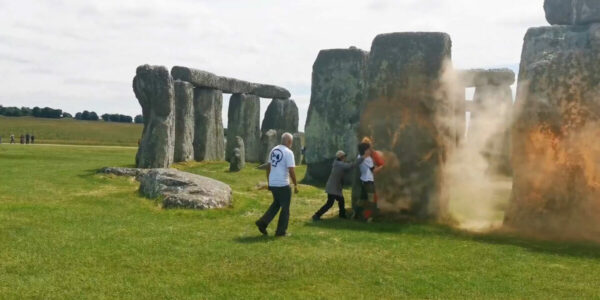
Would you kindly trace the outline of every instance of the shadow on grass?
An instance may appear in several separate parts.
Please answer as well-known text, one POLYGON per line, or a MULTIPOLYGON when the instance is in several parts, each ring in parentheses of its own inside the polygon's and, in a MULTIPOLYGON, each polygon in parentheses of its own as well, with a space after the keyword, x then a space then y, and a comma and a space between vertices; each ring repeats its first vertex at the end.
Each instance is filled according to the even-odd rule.
POLYGON ((243 244, 247 244, 266 243, 271 242, 276 240, 276 238, 272 236, 266 236, 258 235, 258 232, 256 236, 239 237, 233 240, 235 241, 235 242, 243 244))
POLYGON ((498 245, 511 245, 535 252, 565 256, 596 259, 600 259, 600 244, 589 242, 559 241, 543 240, 523 237, 516 234, 518 233, 497 232, 483 233, 474 233, 460 230, 447 226, 436 224, 413 222, 415 221, 396 222, 386 221, 371 223, 367 223, 349 220, 331 219, 323 219, 318 222, 308 222, 306 226, 324 229, 339 230, 362 231, 376 233, 384 233, 407 234, 415 236, 435 236, 465 241, 470 241, 498 245))

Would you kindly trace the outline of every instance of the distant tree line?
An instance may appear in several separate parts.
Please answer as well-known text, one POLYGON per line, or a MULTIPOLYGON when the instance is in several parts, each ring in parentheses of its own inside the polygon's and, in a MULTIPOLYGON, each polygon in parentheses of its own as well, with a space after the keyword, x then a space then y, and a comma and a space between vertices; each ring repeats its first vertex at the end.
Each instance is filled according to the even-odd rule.
MULTIPOLYGON (((55 109, 47 107, 41 108, 37 106, 33 108, 25 107, 17 108, 19 107, 4 107, 0 104, 0 115, 5 116, 14 117, 29 116, 41 118, 52 118, 56 119, 63 118, 74 118, 70 113, 64 112, 60 109, 55 109)), ((132 123, 133 122, 138 124, 143 123, 143 119, 142 115, 137 115, 133 118, 130 116, 119 114, 103 114, 101 117, 103 121, 112 122, 132 123)), ((97 121, 101 119, 96 112, 84 110, 85 111, 76 113, 74 117, 77 120, 97 121)))
POLYGON ((60 109, 55 109, 47 107, 42 108, 38 107, 31 108, 25 107, 17 108, 19 107, 4 107, 0 105, 0 115, 14 117, 26 116, 30 116, 44 118, 63 118, 63 111, 60 109))

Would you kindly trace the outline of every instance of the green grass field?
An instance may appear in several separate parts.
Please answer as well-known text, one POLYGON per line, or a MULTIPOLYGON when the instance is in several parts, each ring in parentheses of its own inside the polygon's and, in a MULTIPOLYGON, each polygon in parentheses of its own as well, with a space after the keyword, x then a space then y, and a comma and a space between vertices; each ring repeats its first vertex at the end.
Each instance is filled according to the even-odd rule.
MULTIPOLYGON (((211 211, 163 210, 158 202, 140 197, 137 191, 138 184, 133 179, 98 175, 95 171, 104 166, 131 166, 135 152, 134 148, 26 145, 0 145, 0 299, 116 299, 184 299, 228 298, 251 299, 309 298, 352 299, 377 298, 450 298, 503 299, 600 298, 600 245, 536 241, 501 235, 475 235, 436 225, 386 222, 369 224, 336 219, 331 211, 324 221, 315 224, 309 221, 311 215, 324 201, 323 191, 309 186, 301 186, 301 192, 293 198, 290 238, 260 237, 253 223, 271 203, 268 191, 255 189, 255 185, 265 179, 262 172, 248 168, 237 174, 228 173, 225 163, 193 163, 176 167, 224 181, 233 187, 234 208, 211 211)), ((298 171, 301 178, 305 170, 301 166, 298 171)))
POLYGON ((85 121, 70 119, 51 119, 28 117, 10 117, 0 116, 0 135, 3 143, 9 143, 9 138, 11 133, 15 135, 18 144, 20 134, 33 133, 36 138, 35 142, 39 144, 63 144, 86 145, 136 146, 141 134, 143 128, 143 124, 130 124, 99 121, 85 121))

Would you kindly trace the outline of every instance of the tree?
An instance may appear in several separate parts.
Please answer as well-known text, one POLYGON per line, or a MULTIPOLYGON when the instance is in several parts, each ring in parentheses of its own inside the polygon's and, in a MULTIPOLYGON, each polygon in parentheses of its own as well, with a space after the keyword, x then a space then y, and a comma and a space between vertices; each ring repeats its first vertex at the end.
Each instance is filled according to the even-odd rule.
POLYGON ((98 115, 97 114, 97 113, 92 111, 91 113, 90 111, 89 120, 94 121, 98 121, 99 119, 98 115))
POLYGON ((63 113, 62 117, 65 118, 73 118, 73 117, 70 113, 64 112, 63 113))
POLYGON ((40 107, 36 107, 38 106, 34 107, 32 111, 32 115, 35 117, 41 117, 41 111, 40 107))
POLYGON ((141 115, 136 115, 134 119, 134 123, 138 124, 142 124, 143 122, 143 116, 141 115))
POLYGON ((102 114, 101 117, 103 121, 109 121, 110 119, 110 115, 105 113, 106 114, 102 114))
POLYGON ((81 120, 90 120, 90 112, 86 110, 84 110, 81 115, 81 120))
POLYGON ((76 112, 75 119, 78 120, 82 120, 82 114, 83 113, 79 112, 77 114, 76 112))

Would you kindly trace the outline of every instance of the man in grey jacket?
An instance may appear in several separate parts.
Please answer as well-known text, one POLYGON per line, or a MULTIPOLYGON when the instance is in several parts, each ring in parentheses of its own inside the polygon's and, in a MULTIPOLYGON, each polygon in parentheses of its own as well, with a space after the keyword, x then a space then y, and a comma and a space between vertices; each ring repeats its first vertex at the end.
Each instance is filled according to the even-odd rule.
POLYGON ((346 154, 341 150, 336 153, 336 159, 333 163, 332 170, 327 182, 325 191, 328 195, 327 202, 313 215, 312 219, 315 221, 319 221, 322 215, 326 213, 333 205, 335 201, 338 201, 339 213, 339 218, 346 218, 345 207, 345 200, 343 194, 343 181, 344 175, 355 167, 361 164, 370 154, 370 150, 367 150, 364 155, 359 158, 353 163, 345 162, 346 154))

